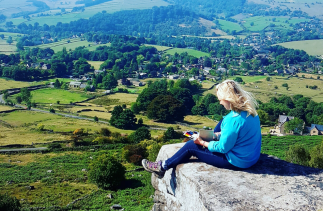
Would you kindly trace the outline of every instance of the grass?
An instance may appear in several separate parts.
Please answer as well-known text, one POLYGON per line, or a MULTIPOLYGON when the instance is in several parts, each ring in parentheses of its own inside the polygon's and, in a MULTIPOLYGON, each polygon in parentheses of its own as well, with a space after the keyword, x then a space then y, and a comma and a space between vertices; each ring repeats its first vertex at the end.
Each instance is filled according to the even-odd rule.
POLYGON ((4 32, 0 32, 0 34, 2 34, 4 35, 4 39, 0 39, 0 54, 5 54, 7 55, 18 52, 17 51, 17 47, 16 49, 17 40, 20 38, 18 37, 24 35, 22 34, 16 33, 4 32), (13 43, 9 45, 7 42, 7 40, 9 36, 11 36, 13 41, 13 43))
POLYGON ((282 136, 284 137, 271 136, 271 138, 269 138, 265 136, 263 136, 262 141, 262 146, 261 153, 263 153, 276 156, 280 158, 281 159, 285 159, 285 153, 289 148, 289 146, 298 143, 305 145, 307 148, 311 148, 321 143, 322 141, 322 136, 282 136))
POLYGON ((267 78, 267 76, 234 76, 229 78, 229 79, 233 80, 237 77, 241 77, 244 82, 247 83, 252 83, 258 81, 263 80, 267 78))
POLYGON ((31 86, 32 84, 28 82, 17 81, 11 80, 13 79, 0 78, 0 90, 4 90, 8 89, 19 88, 31 86))
POLYGON ((46 89, 41 89, 30 92, 32 93, 32 101, 34 101, 37 103, 55 103, 59 100, 61 104, 68 104, 71 102, 76 102, 85 100, 89 98, 89 96, 87 96, 83 93, 82 92, 70 91, 61 89, 57 89, 45 88, 46 89))
MULTIPOLYGON (((91 161, 90 156, 94 159, 101 154, 113 154, 118 155, 120 161, 121 146, 115 149, 90 152, 62 152, 42 154, 10 155, 0 155, 0 169, 2 173, 0 176, 0 193, 8 193, 15 196, 20 200, 23 207, 35 207, 64 206, 76 199, 83 197, 87 195, 88 198, 83 199, 72 205, 73 209, 82 210, 93 210, 105 208, 109 209, 114 204, 119 204, 124 208, 128 210, 150 210, 153 204, 153 199, 148 197, 155 192, 150 182, 151 174, 147 172, 139 172, 135 171, 126 173, 126 179, 122 185, 118 190, 102 190, 88 180, 88 172, 81 169, 89 169, 89 165, 91 161), (34 186, 35 190, 28 190, 24 187, 29 185, 34 186), (13 185, 6 185, 6 181, 13 181, 13 185), (113 195, 112 199, 107 198, 108 193, 113 195), (47 173, 48 170, 52 170, 52 173, 47 173), (22 161, 19 165, 16 161, 22 161), (10 158, 11 162, 8 162, 10 158)), ((128 171, 137 168, 133 164, 124 164, 128 171)))
POLYGON ((261 100, 263 102, 268 102, 271 97, 278 97, 282 95, 286 95, 290 96, 298 94, 302 94, 305 97, 310 97, 313 101, 318 102, 323 102, 323 94, 322 90, 323 86, 323 81, 314 79, 303 79, 299 77, 293 77, 289 79, 286 77, 281 77, 273 76, 270 81, 260 80, 253 82, 246 83, 244 86, 246 90, 251 92, 255 95, 257 99, 261 100), (313 89, 306 88, 306 85, 316 85, 319 87, 315 90, 311 90, 313 89), (287 91, 286 88, 281 85, 286 82, 290 88, 287 91), (277 85, 278 89, 273 88, 277 85))
MULTIPOLYGON (((51 16, 31 17, 31 21, 27 21, 21 18, 13 19, 7 19, 7 21, 13 20, 14 24, 18 24, 24 22, 28 25, 29 24, 33 24, 37 21, 41 26, 44 24, 55 25, 59 22, 66 23, 72 22, 70 21, 75 21, 82 18, 87 19, 100 12, 104 10, 108 13, 112 13, 125 10, 146 9, 150 9, 155 6, 159 7, 160 6, 165 6, 170 5, 166 2, 161 0, 114 0, 107 2, 89 7, 86 7, 84 11, 82 12, 67 13, 62 15, 54 16, 55 12, 48 13, 50 11, 43 12, 45 15, 48 14, 51 16)), ((55 9, 56 8, 61 5, 56 5, 55 9)), ((74 3, 71 8, 75 6, 74 3)))
POLYGON ((35 47, 42 48, 42 49, 46 48, 50 48, 54 50, 55 53, 63 50, 64 46, 68 52, 70 50, 74 50, 78 47, 83 47, 83 46, 90 51, 94 51, 97 47, 102 46, 108 46, 112 45, 110 43, 104 44, 99 44, 97 45, 92 42, 85 41, 84 39, 82 42, 80 38, 74 38, 72 39, 64 39, 57 42, 49 43, 50 44, 45 44, 34 46, 35 47))
POLYGON ((100 65, 104 62, 102 61, 88 61, 89 64, 94 67, 95 70, 99 70, 100 69, 100 65))
POLYGON ((303 50, 310 55, 323 55, 323 41, 322 39, 320 40, 310 40, 298 41, 288 42, 277 44, 284 47, 294 49, 303 50))
POLYGON ((286 29, 291 29, 291 26, 288 26, 292 23, 293 24, 301 22, 305 22, 309 21, 309 19, 299 18, 294 18, 289 20, 289 17, 269 16, 253 16, 255 17, 251 17, 244 19, 243 25, 249 30, 252 31, 260 31, 264 29, 271 24, 275 24, 275 28, 286 29), (253 21, 254 25, 252 27, 251 24, 253 21), (277 20, 273 21, 273 19, 274 18, 277 20))
POLYGON ((2 105, 0 105, 0 112, 3 111, 9 111, 15 109, 13 107, 2 105))
POLYGON ((187 54, 193 56, 200 58, 199 57, 209 56, 208 57, 211 55, 208 53, 203 52, 196 50, 192 49, 180 48, 173 48, 171 49, 166 51, 167 54, 174 55, 176 53, 180 54, 185 52, 189 53, 187 54))
POLYGON ((243 30, 243 28, 237 23, 232 22, 224 20, 218 19, 220 25, 222 30, 227 31, 225 30, 229 30, 231 31, 236 30, 236 32, 239 32, 243 30))
POLYGON ((157 45, 145 44, 145 46, 149 46, 154 47, 159 51, 164 51, 172 48, 170 47, 157 45))

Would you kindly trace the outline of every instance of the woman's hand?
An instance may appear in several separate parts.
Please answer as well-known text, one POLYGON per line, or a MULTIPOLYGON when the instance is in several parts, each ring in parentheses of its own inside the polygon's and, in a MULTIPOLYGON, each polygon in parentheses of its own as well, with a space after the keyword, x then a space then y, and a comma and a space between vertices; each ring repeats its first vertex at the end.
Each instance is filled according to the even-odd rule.
POLYGON ((194 140, 194 143, 202 146, 207 148, 209 143, 205 141, 199 137, 198 138, 194 140))
POLYGON ((203 145, 201 144, 205 141, 203 140, 199 137, 193 141, 195 142, 194 143, 199 145, 203 145))

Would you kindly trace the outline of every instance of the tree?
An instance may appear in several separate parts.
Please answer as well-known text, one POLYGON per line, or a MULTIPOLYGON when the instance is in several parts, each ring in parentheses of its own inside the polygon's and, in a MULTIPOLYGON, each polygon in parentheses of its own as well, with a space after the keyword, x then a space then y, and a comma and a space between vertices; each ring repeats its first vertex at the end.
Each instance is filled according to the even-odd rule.
POLYGON ((181 121, 184 119, 185 113, 185 108, 183 104, 180 101, 173 97, 169 95, 160 95, 154 99, 149 105, 147 108, 147 114, 148 118, 153 119, 164 122, 181 121))
POLYGON ((125 129, 129 129, 133 128, 136 124, 137 120, 133 112, 129 109, 124 109, 117 118, 117 122, 116 120, 113 125, 118 128, 125 129))
POLYGON ((200 105, 195 105, 192 109, 192 114, 197 115, 202 115, 200 116, 207 115, 207 107, 203 104, 198 104, 200 105))
POLYGON ((121 182, 125 180, 125 167, 120 163, 113 157, 109 155, 103 154, 102 154, 95 160, 90 164, 89 177, 90 180, 98 185, 98 187, 105 189, 114 189, 121 184, 121 182))
POLYGON ((285 129, 285 132, 293 131, 293 132, 298 134, 302 134, 302 133, 304 129, 304 121, 296 117, 295 118, 287 122, 284 129, 285 129))
POLYGON ((195 104, 190 90, 185 88, 174 88, 169 90, 169 91, 172 95, 172 96, 178 100, 186 107, 187 111, 190 111, 195 104))
POLYGON ((13 43, 12 37, 10 36, 9 36, 6 42, 10 45, 13 43))
POLYGON ((7 211, 20 211, 21 209, 21 205, 19 201, 16 197, 12 197, 6 193, 4 194, 0 194, 0 210, 7 211))
POLYGON ((94 116, 93 120, 96 122, 100 121, 98 120, 100 119, 96 116, 94 116))
POLYGON ((167 140, 171 139, 175 139, 180 138, 181 134, 175 131, 173 127, 168 127, 166 131, 164 133, 164 135, 163 133, 165 139, 167 140))
POLYGON ((149 130, 145 127, 144 126, 137 129, 137 130, 129 135, 129 139, 130 139, 132 143, 138 143, 143 140, 148 139, 148 140, 151 139, 151 134, 149 130))
POLYGON ((242 83, 243 81, 244 80, 240 77, 237 77, 233 80, 239 83, 242 83))
POLYGON ((61 87, 61 84, 58 79, 56 79, 54 85, 55 88, 58 89, 61 87))
POLYGON ((64 76, 66 73, 67 68, 65 64, 60 62, 55 63, 57 62, 53 63, 52 62, 51 69, 55 75, 55 76, 59 77, 60 76, 64 76))
POLYGON ((286 161, 297 164, 301 165, 305 165, 307 166, 310 159, 310 155, 307 149, 302 145, 298 143, 297 144, 290 146, 288 151, 286 153, 286 161))
POLYGON ((140 118, 138 120, 138 125, 142 126, 141 125, 143 124, 143 120, 144 119, 140 118))
POLYGON ((270 81, 270 77, 266 77, 266 81, 270 81))
POLYGON ((114 88, 118 85, 118 83, 114 76, 111 74, 106 75, 102 80, 103 86, 103 87, 108 90, 110 90, 114 88))
POLYGON ((16 101, 19 105, 22 101, 22 99, 21 95, 17 95, 16 97, 16 101))
POLYGON ((268 113, 264 111, 259 109, 260 110, 257 110, 258 115, 261 123, 262 125, 270 123, 270 121, 268 113))
POLYGON ((21 88, 20 93, 22 101, 27 102, 29 101, 30 102, 32 98, 31 92, 27 89, 29 88, 21 88))

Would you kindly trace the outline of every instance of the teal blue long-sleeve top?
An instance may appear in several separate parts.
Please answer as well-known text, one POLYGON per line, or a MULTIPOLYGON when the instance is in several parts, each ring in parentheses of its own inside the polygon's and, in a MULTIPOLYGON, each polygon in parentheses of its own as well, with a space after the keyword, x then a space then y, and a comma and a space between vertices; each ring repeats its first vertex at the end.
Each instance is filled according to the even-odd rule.
POLYGON ((259 116, 254 117, 250 114, 247 118, 247 112, 243 111, 239 113, 232 111, 227 115, 225 116, 222 122, 221 127, 221 135, 219 141, 211 141, 208 146, 209 151, 214 152, 224 153, 228 161, 233 165, 242 168, 247 168, 251 166, 257 162, 260 156, 261 146, 261 133, 259 116))

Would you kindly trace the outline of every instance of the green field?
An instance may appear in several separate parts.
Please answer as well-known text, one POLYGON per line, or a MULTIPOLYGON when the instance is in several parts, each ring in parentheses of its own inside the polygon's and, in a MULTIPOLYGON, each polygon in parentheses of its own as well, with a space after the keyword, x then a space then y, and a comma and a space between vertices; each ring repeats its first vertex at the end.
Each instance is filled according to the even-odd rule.
POLYGON ((59 100, 61 104, 68 104, 71 102, 83 101, 89 98, 89 96, 87 96, 83 93, 67 91, 68 90, 47 88, 45 89, 41 89, 30 92, 32 93, 32 101, 34 101, 37 103, 55 103, 59 100))
POLYGON ((15 81, 11 79, 1 78, 0 79, 0 90, 3 90, 16 88, 29 87, 27 86, 37 85, 34 83, 19 81, 15 81))
MULTIPOLYGON (((35 14, 33 18, 31 14, 31 20, 26 22, 26 19, 20 18, 11 19, 7 19, 7 21, 12 21, 16 25, 24 22, 28 25, 29 23, 33 25, 36 21, 41 25, 45 24, 52 25, 56 25, 58 22, 67 23, 78 20, 82 18, 87 19, 100 12, 104 10, 108 13, 112 13, 124 10, 148 9, 150 9, 155 6, 159 7, 160 6, 166 6, 169 4, 162 0, 114 0, 90 7, 86 7, 83 12, 76 12, 59 15, 55 16, 56 12, 49 11, 43 12, 45 15, 49 14, 51 16, 45 16, 37 17, 36 18, 35 14)), ((69 8, 65 8, 68 10, 71 9, 76 5, 74 5, 69 8)), ((58 4, 55 8, 60 7, 58 4)))
POLYGON ((106 44, 100 44, 96 45, 92 42, 85 41, 84 39, 82 42, 80 38, 75 38, 71 39, 64 39, 60 41, 52 43, 39 45, 33 47, 37 47, 42 49, 46 48, 50 48, 54 50, 55 53, 63 50, 64 46, 68 52, 70 50, 74 50, 78 47, 82 47, 83 46, 90 51, 94 51, 97 47, 102 46, 108 46, 112 45, 110 43, 106 44))
POLYGON ((277 44, 284 47, 289 48, 301 50, 303 50, 310 55, 323 55, 323 39, 321 40, 312 40, 296 41, 283 43, 277 44))
POLYGON ((261 153, 263 153, 276 156, 279 158, 284 160, 286 155, 285 154, 285 153, 289 148, 290 145, 293 145, 297 143, 304 145, 309 149, 310 149, 316 145, 320 144, 322 141, 322 136, 285 136, 281 137, 273 136, 270 138, 263 136, 262 141, 262 146, 261 153))
POLYGON ((172 48, 170 47, 157 45, 145 44, 145 46, 149 46, 154 47, 159 51, 164 51, 172 48))
POLYGON ((241 77, 245 83, 250 83, 255 82, 260 80, 264 80, 267 76, 235 76, 228 78, 232 80, 233 80, 237 77, 241 77))
POLYGON ((104 62, 102 61, 88 61, 89 64, 94 67, 95 70, 99 70, 100 69, 100 65, 104 62))
POLYGON ((300 77, 292 77, 289 79, 286 77, 275 76, 271 77, 270 81, 266 81, 265 76, 263 79, 259 79, 253 82, 249 82, 250 79, 248 77, 252 78, 254 77, 248 76, 246 77, 248 78, 242 77, 246 82, 244 86, 246 90, 251 92, 255 95, 257 99, 261 100, 263 102, 268 102, 271 97, 278 97, 282 95, 292 96, 297 94, 301 94, 305 97, 310 97, 313 101, 318 102, 323 102, 323 94, 322 90, 323 86, 323 80, 311 79, 307 79, 309 78, 304 79, 300 77), (313 86, 315 85, 319 87, 315 90, 306 88, 306 85, 313 86), (289 84, 288 85, 289 87, 288 91, 287 89, 281 85, 285 83, 289 84), (277 86, 277 89, 274 87, 277 86))
POLYGON ((200 57, 208 56, 209 58, 210 54, 208 53, 207 53, 199 51, 193 49, 179 48, 173 48, 164 52, 166 52, 166 54, 174 55, 177 51, 178 54, 184 53, 182 52, 187 52, 188 54, 189 55, 194 56, 199 58, 200 57))
POLYGON ((253 31, 260 31, 264 29, 270 25, 271 24, 275 24, 275 28, 284 29, 290 29, 292 28, 288 25, 292 24, 290 23, 294 24, 296 23, 309 21, 309 19, 299 18, 294 18, 289 20, 289 17, 269 16, 253 16, 255 17, 251 17, 244 19, 243 24, 248 30, 253 31), (254 24, 252 27, 251 23, 255 23, 254 24), (272 19, 275 18, 275 21, 272 19))
POLYGON ((243 30, 243 28, 237 23, 232 22, 220 19, 216 19, 218 20, 222 30, 227 31, 225 30, 229 30, 231 31, 236 30, 236 32, 239 32, 243 30))
POLYGON ((21 37, 22 35, 23 34, 14 33, 4 32, 0 32, 0 34, 2 34, 4 35, 4 39, 1 39, 0 37, 0 54, 5 54, 10 55, 8 54, 16 53, 17 51, 16 45, 20 35, 21 37), (9 45, 7 42, 7 40, 9 36, 11 36, 13 41, 13 43, 9 45))

